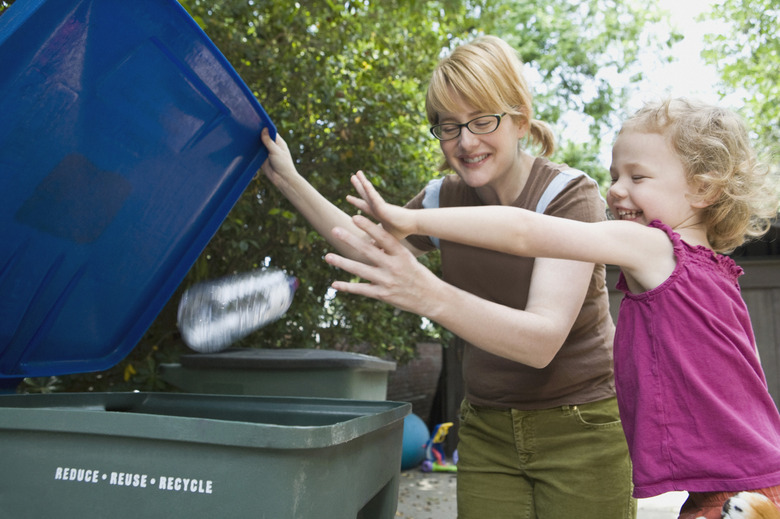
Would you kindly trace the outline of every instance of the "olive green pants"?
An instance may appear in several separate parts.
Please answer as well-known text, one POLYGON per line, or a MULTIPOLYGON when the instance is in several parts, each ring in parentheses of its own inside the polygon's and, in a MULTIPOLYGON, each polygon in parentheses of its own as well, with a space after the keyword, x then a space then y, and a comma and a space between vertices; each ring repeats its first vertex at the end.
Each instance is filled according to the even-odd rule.
POLYGON ((536 519, 631 519, 636 517, 636 501, 632 498, 631 465, 615 399, 611 399, 582 405, 532 411, 475 407, 464 401, 461 407, 458 452, 457 498, 459 519, 509 518, 536 519))

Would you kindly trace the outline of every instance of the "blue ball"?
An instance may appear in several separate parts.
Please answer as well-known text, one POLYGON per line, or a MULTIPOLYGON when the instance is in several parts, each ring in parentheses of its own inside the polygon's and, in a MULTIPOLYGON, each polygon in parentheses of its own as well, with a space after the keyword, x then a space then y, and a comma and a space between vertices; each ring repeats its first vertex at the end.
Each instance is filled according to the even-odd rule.
POLYGON ((408 414, 404 420, 401 470, 407 470, 419 466, 422 462, 425 456, 425 444, 430 438, 430 433, 424 421, 418 416, 414 414, 408 414))

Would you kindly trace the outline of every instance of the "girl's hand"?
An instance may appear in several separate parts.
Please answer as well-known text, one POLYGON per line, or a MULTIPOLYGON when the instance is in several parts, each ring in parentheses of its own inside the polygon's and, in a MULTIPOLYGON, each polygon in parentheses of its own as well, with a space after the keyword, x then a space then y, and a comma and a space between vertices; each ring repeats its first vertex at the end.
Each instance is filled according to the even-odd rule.
POLYGON ((415 234, 416 228, 413 211, 408 209, 385 202, 363 172, 359 172, 351 177, 351 181, 357 192, 359 197, 348 195, 347 200, 358 209, 381 223, 384 229, 398 239, 402 239, 411 234, 415 234))

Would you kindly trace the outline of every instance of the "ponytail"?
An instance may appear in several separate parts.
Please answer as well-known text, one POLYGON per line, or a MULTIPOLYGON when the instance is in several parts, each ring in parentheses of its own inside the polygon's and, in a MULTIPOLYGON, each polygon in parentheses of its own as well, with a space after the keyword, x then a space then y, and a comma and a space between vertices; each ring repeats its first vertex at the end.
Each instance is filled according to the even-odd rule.
POLYGON ((542 156, 549 157, 555 151, 555 136, 550 126, 546 123, 540 120, 532 119, 529 124, 529 136, 532 142, 540 146, 541 148, 540 152, 542 156))

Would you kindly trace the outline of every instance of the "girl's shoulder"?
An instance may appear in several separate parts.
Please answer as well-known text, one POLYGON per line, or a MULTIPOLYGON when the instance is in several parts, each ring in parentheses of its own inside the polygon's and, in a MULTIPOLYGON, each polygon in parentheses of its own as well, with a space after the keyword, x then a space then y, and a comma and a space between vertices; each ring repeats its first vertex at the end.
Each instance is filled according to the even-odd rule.
POLYGON ((665 232, 672 243, 675 256, 679 266, 687 265, 690 268, 694 268, 698 270, 708 270, 726 277, 735 282, 737 278, 743 274, 743 269, 737 265, 733 258, 716 252, 708 248, 701 245, 692 245, 684 241, 680 235, 669 226, 658 220, 655 220, 647 226, 659 229, 665 232))

